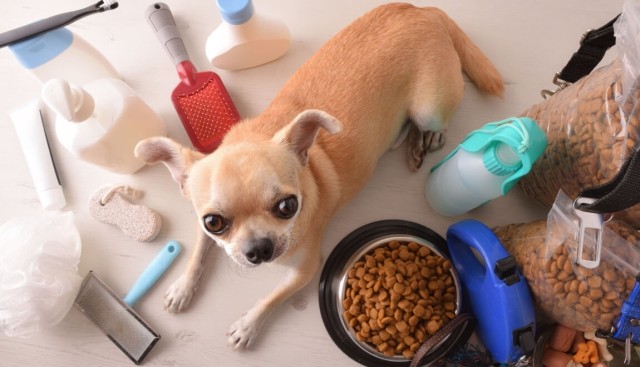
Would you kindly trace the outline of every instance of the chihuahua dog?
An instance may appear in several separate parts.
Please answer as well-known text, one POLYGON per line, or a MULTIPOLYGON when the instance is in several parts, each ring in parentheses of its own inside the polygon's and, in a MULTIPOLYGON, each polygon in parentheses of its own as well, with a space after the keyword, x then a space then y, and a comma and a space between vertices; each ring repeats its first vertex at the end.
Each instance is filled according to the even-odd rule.
POLYGON ((288 275, 270 294, 262 299, 230 327, 227 336, 230 347, 241 349, 251 345, 270 311, 311 281, 321 266, 321 245, 325 228, 331 217, 363 188, 383 153, 403 140, 407 140, 409 169, 418 169, 426 153, 443 145, 443 130, 463 96, 463 70, 479 89, 487 94, 501 96, 504 89, 502 77, 480 50, 444 12, 435 8, 420 8, 407 4, 389 4, 378 7, 356 20, 330 40, 294 74, 263 113, 254 118, 241 121, 232 127, 217 150, 206 156, 163 137, 145 139, 136 146, 135 155, 148 163, 164 162, 180 186, 183 194, 193 202, 199 225, 197 243, 185 271, 166 292, 165 305, 170 312, 179 312, 187 307, 197 287, 207 250, 215 243, 239 265, 249 267, 277 260, 288 265, 288 275))

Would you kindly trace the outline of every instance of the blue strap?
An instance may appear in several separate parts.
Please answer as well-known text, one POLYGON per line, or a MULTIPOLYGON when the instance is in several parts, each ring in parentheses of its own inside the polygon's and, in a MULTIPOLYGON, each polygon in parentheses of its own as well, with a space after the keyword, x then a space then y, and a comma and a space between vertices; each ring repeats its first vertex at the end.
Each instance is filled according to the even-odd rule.
POLYGON ((620 315, 614 326, 615 330, 614 334, 612 336, 616 339, 624 341, 630 337, 632 343, 636 344, 640 344, 640 279, 637 277, 633 288, 629 296, 622 306, 620 315))

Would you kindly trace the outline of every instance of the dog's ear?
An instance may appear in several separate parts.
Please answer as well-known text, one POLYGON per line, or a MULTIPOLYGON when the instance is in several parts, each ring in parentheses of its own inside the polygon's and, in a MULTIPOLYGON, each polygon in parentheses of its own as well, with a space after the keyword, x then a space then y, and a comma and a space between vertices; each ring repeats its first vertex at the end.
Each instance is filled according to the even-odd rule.
POLYGON ((302 165, 306 165, 308 160, 307 154, 309 149, 314 143, 320 128, 323 128, 331 134, 339 133, 342 129, 342 124, 335 118, 324 111, 311 109, 302 112, 294 118, 294 120, 276 134, 273 139, 276 142, 289 145, 298 156, 302 165))
POLYGON ((205 157, 203 154, 182 146, 171 139, 164 137, 153 137, 141 141, 136 145, 134 155, 148 164, 153 164, 159 162, 164 163, 171 173, 172 177, 180 186, 183 195, 188 198, 189 194, 185 184, 189 169, 197 161, 205 157))

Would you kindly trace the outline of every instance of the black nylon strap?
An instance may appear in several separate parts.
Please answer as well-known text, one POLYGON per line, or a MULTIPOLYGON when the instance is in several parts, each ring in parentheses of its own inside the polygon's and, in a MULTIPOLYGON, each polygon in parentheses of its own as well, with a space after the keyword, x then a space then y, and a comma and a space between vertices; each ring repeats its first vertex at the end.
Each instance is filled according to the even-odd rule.
POLYGON ((640 202, 640 154, 635 149, 625 162, 614 178, 605 184, 585 189, 578 196, 596 199, 596 201, 590 204, 581 204, 576 208, 584 211, 602 213, 612 213, 626 209, 640 202))
POLYGON ((595 30, 590 30, 584 35, 577 52, 575 52, 567 64, 559 74, 559 79, 570 83, 574 83, 581 78, 589 74, 598 64, 604 56, 607 50, 615 44, 615 39, 613 26, 619 15, 603 26, 595 30))
MULTIPOLYGON (((610 213, 624 210, 640 202, 640 156, 635 148, 614 178, 605 184, 584 189, 578 197, 596 199, 591 204, 581 203, 576 208, 587 212, 610 213)), ((603 58, 607 50, 615 44, 615 38, 613 26, 620 14, 598 29, 588 31, 583 37, 579 49, 571 58, 567 64, 558 75, 559 79, 566 82, 573 83, 590 73, 603 58)))

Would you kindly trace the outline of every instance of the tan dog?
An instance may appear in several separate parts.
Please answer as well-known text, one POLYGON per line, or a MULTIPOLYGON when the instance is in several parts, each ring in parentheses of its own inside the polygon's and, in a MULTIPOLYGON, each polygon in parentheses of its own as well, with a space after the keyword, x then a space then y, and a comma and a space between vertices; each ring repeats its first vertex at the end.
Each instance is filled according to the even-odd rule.
POLYGON ((163 162, 181 186, 184 195, 192 200, 200 227, 197 245, 184 273, 166 292, 165 307, 172 312, 182 311, 190 302, 203 269, 203 261, 208 248, 215 242, 237 263, 249 267, 279 259, 290 267, 289 275, 273 292, 259 302, 230 327, 227 340, 233 348, 244 348, 251 344, 270 311, 309 282, 321 266, 321 245, 325 227, 335 212, 349 201, 366 184, 382 154, 408 134, 410 168, 417 170, 426 151, 440 147, 443 141, 439 133, 445 126, 463 95, 463 69, 482 91, 494 95, 503 94, 503 80, 490 62, 446 14, 436 8, 419 8, 406 4, 389 4, 377 8, 358 19, 328 42, 300 68, 261 115, 235 125, 217 150, 206 156, 183 147, 168 138, 152 138, 138 143, 136 154, 148 163, 163 162))

